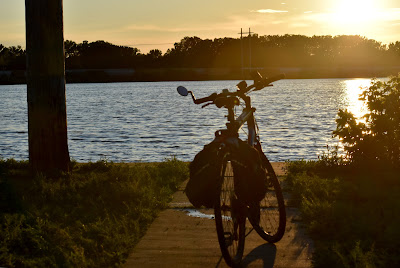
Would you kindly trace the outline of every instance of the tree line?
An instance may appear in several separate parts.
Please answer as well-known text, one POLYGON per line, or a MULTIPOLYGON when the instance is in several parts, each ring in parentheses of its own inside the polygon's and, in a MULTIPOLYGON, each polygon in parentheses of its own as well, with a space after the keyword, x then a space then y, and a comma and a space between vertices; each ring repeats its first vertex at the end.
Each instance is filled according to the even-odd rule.
MULTIPOLYGON (((396 41, 387 45, 375 40, 356 35, 352 36, 345 35, 337 36, 317 36, 287 35, 266 35, 262 36, 254 35, 242 38, 228 38, 202 39, 198 37, 186 37, 175 43, 173 48, 169 49, 163 54, 161 50, 153 49, 146 54, 141 53, 139 49, 126 46, 119 46, 105 41, 101 41, 76 43, 70 40, 65 40, 65 58, 66 69, 111 69, 132 68, 136 69, 145 68, 230 68, 253 67, 263 68, 274 67, 360 67, 395 66, 400 62, 400 42, 396 41)), ((26 63, 26 51, 20 46, 6 47, 0 44, 0 70, 24 70, 26 63)))

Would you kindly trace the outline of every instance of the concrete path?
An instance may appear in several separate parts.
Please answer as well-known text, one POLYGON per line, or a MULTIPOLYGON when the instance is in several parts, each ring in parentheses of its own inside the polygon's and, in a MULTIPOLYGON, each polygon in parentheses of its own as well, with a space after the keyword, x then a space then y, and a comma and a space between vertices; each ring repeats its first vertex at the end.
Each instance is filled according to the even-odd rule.
MULTIPOLYGON (((170 208, 160 213, 156 220, 151 225, 146 234, 137 245, 129 257, 124 267, 197 267, 228 267, 221 256, 215 228, 215 223, 212 218, 213 210, 194 210, 183 192, 185 182, 174 195, 173 200, 170 204, 170 208)), ((312 241, 306 237, 303 230, 299 225, 299 213, 296 208, 289 208, 287 210, 287 221, 286 232, 282 240, 275 244, 270 244, 261 239, 255 231, 251 232, 246 238, 244 255, 241 267, 311 267, 312 241)), ((278 176, 284 176, 283 163, 272 163, 278 176)))

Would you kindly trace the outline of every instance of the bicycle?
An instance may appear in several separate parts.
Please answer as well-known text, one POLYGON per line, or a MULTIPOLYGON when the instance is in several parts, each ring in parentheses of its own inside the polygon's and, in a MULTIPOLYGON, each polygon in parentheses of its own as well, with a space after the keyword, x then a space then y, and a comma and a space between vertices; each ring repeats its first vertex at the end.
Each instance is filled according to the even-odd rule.
POLYGON ((254 81, 253 85, 248 86, 246 81, 241 81, 237 86, 237 90, 233 92, 225 89, 220 93, 214 93, 205 98, 197 99, 192 92, 180 85, 177 89, 178 93, 183 96, 191 95, 194 104, 204 104, 202 108, 213 104, 220 108, 224 108, 228 110, 226 129, 218 130, 214 135, 220 140, 218 150, 217 165, 220 170, 215 199, 213 206, 218 239, 223 258, 230 267, 239 265, 243 256, 246 235, 245 227, 247 218, 258 234, 266 241, 272 243, 280 241, 284 234, 286 223, 286 216, 284 200, 278 179, 268 159, 263 152, 258 133, 258 127, 254 115, 255 109, 251 104, 250 92, 259 90, 272 85, 271 83, 284 78, 283 74, 269 78, 264 78, 257 72, 252 73, 254 81), (261 160, 262 169, 265 176, 266 194, 260 202, 246 203, 238 197, 238 182, 235 178, 235 173, 232 167, 236 160, 232 152, 237 144, 241 141, 238 134, 240 129, 247 122, 247 145, 256 149, 261 160), (244 107, 242 113, 235 118, 234 108, 240 105, 240 100, 244 101, 244 107))

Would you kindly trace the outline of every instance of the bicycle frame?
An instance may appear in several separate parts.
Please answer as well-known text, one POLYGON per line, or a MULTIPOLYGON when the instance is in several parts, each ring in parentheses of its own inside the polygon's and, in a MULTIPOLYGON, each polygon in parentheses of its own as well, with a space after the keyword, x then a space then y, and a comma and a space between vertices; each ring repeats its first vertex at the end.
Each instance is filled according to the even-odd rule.
POLYGON ((256 125, 254 116, 255 108, 251 106, 251 102, 250 97, 244 96, 243 100, 245 101, 245 107, 242 112, 240 116, 235 119, 234 112, 234 107, 227 107, 228 111, 228 117, 227 130, 230 135, 237 135, 241 127, 247 122, 248 133, 248 137, 247 141, 249 145, 253 147, 258 143, 257 139, 258 135, 256 128, 256 125))

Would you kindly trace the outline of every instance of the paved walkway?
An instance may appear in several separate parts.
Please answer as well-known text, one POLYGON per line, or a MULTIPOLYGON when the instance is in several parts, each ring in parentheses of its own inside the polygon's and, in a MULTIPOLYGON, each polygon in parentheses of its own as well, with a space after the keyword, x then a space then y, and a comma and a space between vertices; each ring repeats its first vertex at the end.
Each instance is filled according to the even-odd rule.
MULTIPOLYGON (((174 195, 173 200, 170 204, 170 208, 160 213, 156 220, 151 225, 146 234, 137 245, 129 257, 124 267, 171 267, 175 268, 182 267, 227 267, 221 255, 216 233, 214 220, 209 215, 213 214, 213 210, 194 210, 183 192, 185 182, 174 195)), ((275 244, 270 244, 261 239, 255 231, 251 232, 246 238, 244 255, 241 267, 311 267, 312 241, 305 236, 304 232, 299 226, 299 214, 296 208, 287 208, 287 223, 286 232, 282 240, 275 244)), ((278 176, 284 175, 283 163, 272 163, 278 176)))

